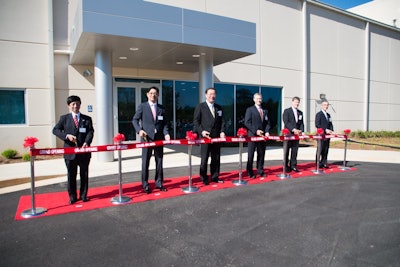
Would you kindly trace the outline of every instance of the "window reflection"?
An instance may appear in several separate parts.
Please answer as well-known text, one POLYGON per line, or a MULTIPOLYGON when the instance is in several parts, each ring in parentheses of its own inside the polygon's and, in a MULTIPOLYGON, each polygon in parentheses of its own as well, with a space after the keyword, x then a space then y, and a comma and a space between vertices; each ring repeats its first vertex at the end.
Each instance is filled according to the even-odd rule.
POLYGON ((199 102, 199 91, 198 82, 175 81, 175 99, 176 121, 176 138, 186 138, 186 131, 193 130, 193 118, 194 110, 196 106, 199 102))

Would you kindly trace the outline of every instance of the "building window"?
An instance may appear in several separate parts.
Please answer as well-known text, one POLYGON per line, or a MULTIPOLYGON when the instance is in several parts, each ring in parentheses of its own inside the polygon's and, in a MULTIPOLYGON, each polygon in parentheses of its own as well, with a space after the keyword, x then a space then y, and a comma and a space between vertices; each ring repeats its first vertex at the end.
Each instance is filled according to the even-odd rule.
POLYGON ((0 125, 9 124, 26 124, 25 107, 25 91, 21 89, 14 90, 0 89, 0 125))
POLYGON ((232 84, 215 83, 214 86, 216 90, 217 94, 216 103, 222 106, 223 112, 223 116, 225 123, 225 134, 228 136, 233 136, 235 135, 234 128, 235 130, 234 102, 234 85, 232 84))
POLYGON ((195 108, 199 102, 199 95, 198 82, 182 81, 175 81, 175 97, 176 119, 176 138, 185 138, 186 134, 186 131, 193 130, 193 117, 195 108))

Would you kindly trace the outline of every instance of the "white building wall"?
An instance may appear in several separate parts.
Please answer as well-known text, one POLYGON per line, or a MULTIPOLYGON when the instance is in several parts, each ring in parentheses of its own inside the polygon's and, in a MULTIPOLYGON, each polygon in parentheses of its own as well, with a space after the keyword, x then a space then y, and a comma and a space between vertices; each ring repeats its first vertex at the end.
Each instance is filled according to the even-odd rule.
POLYGON ((400 74, 400 68, 399 64, 400 60, 400 35, 395 35, 390 31, 378 26, 371 26, 371 60, 370 105, 370 126, 371 130, 391 129, 396 130, 400 130, 400 119, 398 115, 400 111, 400 74))
POLYGON ((339 14, 329 10, 325 10, 320 7, 310 5, 308 9, 310 21, 310 36, 309 45, 310 53, 309 57, 310 71, 310 126, 310 130, 315 131, 315 114, 319 111, 320 106, 316 104, 316 100, 320 100, 320 94, 325 94, 327 99, 332 103, 330 111, 336 129, 350 128, 354 130, 363 128, 363 122, 366 115, 363 108, 365 89, 365 68, 366 64, 365 51, 366 47, 365 26, 365 22, 339 14))
POLYGON ((2 141, 0 144, 0 151, 9 148, 16 149, 21 152, 25 150, 22 145, 26 136, 34 136, 38 138, 40 142, 40 146, 51 146, 51 140, 48 133, 51 132, 50 78, 49 58, 48 5, 48 0, 42 0, 32 1, 16 0, 10 1, 4 0, 0 0, 0 88, 9 89, 25 89, 25 97, 26 125, 0 125, 0 137, 2 141))

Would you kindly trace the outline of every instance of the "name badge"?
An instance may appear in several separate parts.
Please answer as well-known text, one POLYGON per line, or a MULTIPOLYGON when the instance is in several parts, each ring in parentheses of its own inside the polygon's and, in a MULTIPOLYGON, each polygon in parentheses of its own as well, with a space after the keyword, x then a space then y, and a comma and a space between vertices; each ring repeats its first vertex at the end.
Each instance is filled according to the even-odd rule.
POLYGON ((220 116, 221 118, 222 114, 222 110, 218 110, 217 112, 219 117, 220 116))
POLYGON ((158 118, 158 120, 163 120, 163 116, 160 115, 156 118, 158 118))
POLYGON ((268 120, 268 116, 266 114, 264 118, 266 119, 264 120, 268 120))
POLYGON ((298 120, 302 120, 302 115, 299 115, 298 120))
POLYGON ((79 127, 79 132, 82 133, 86 133, 86 128, 81 127, 80 129, 79 127))

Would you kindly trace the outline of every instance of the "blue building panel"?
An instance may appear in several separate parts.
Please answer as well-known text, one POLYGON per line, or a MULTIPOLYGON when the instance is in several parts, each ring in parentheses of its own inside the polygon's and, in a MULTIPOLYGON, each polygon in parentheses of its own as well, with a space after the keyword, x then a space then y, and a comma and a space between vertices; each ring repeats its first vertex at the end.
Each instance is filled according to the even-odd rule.
POLYGON ((250 53, 256 53, 256 40, 252 38, 235 35, 229 33, 212 31, 214 30, 195 28, 184 28, 184 43, 188 44, 192 44, 209 47, 243 52, 250 53))
POLYGON ((200 29, 211 30, 217 32, 221 32, 226 34, 230 34, 252 38, 256 39, 256 27, 255 23, 239 20, 221 16, 195 11, 183 9, 183 22, 185 27, 199 28, 200 29))
POLYGON ((256 27, 255 23, 194 11, 136 0, 83 0, 83 19, 82 32, 89 33, 148 39, 158 41, 163 41, 202 46, 231 50, 249 53, 255 53, 256 48, 256 27))
POLYGON ((180 25, 163 23, 158 21, 151 21, 130 17, 112 16, 108 14, 84 12, 83 21, 83 32, 88 32, 92 33, 119 36, 140 38, 182 43, 182 29, 180 25))
POLYGON ((113 16, 117 16, 131 18, 141 19, 147 21, 155 21, 164 23, 177 24, 181 25, 182 19, 182 9, 165 5, 161 5, 140 0, 83 0, 82 4, 83 12, 99 13, 113 16))

